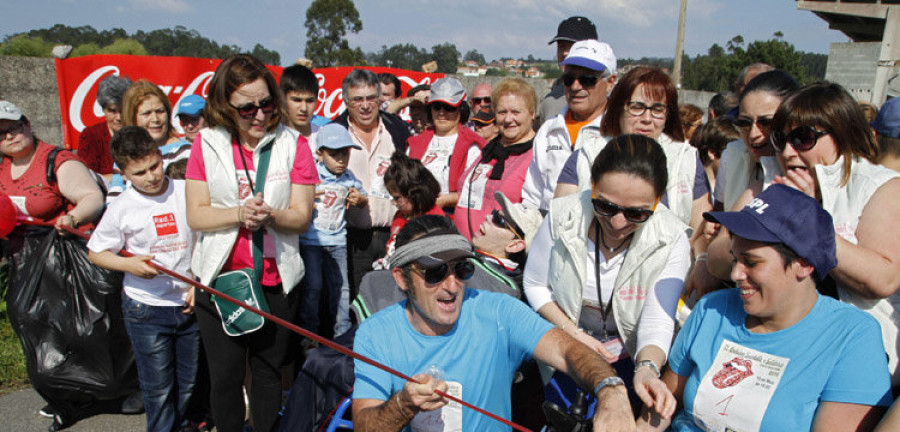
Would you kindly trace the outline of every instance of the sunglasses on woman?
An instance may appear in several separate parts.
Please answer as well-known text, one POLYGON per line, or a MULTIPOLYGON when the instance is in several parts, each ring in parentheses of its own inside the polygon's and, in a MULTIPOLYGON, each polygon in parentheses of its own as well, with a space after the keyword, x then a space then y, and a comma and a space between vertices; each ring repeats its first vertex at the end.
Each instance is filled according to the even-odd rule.
POLYGON ((652 209, 647 209, 627 207, 623 207, 616 204, 600 198, 596 198, 594 186, 592 186, 592 192, 591 199, 595 213, 605 217, 612 217, 621 212, 625 219, 633 223, 642 223, 647 221, 654 212, 660 200, 658 196, 652 209))
POLYGON ((773 131, 770 136, 772 144, 776 151, 781 152, 785 150, 787 144, 789 144, 797 151, 806 151, 812 149, 820 138, 829 134, 829 132, 816 130, 814 126, 801 126, 791 130, 787 135, 782 131, 773 131))
POLYGON ((497 209, 493 209, 491 213, 491 220, 492 224, 498 227, 504 228, 512 231, 517 238, 522 239, 524 238, 524 234, 519 227, 513 224, 506 218, 497 210, 497 209))
POLYGON ((5 139, 10 135, 14 136, 20 134, 24 129, 24 123, 20 121, 16 121, 13 125, 6 129, 0 131, 0 140, 5 139))
POLYGON ((742 129, 749 130, 755 124, 761 129, 770 130, 772 122, 772 117, 759 117, 755 119, 752 119, 748 117, 739 117, 734 120, 733 124, 737 127, 742 129))
POLYGON ((262 111, 265 115, 271 114, 275 109, 275 103, 274 99, 269 99, 264 101, 263 101, 258 105, 251 103, 246 104, 238 107, 232 106, 237 112, 239 116, 244 119, 251 119, 255 117, 258 111, 262 111))
POLYGON ((460 107, 451 105, 443 103, 436 102, 431 104, 430 105, 431 109, 435 111, 444 111, 450 113, 454 113, 458 111, 460 107))
POLYGON ((570 86, 577 80, 583 88, 592 88, 599 82, 600 76, 593 74, 582 74, 578 75, 570 73, 566 73, 562 75, 563 82, 566 87, 570 86))
MULTIPOLYGON (((412 271, 422 276, 425 282, 430 285, 438 284, 448 277, 451 270, 451 265, 447 263, 436 266, 424 268, 411 267, 412 271)), ((475 269, 474 264, 467 260, 454 262, 452 270, 457 279, 464 281, 468 280, 473 276, 475 269)))

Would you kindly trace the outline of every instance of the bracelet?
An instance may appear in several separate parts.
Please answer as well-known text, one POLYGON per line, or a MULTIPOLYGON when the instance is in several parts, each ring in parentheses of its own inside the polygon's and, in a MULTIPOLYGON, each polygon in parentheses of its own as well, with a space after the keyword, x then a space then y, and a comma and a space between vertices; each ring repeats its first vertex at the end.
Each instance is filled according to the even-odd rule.
POLYGON ((404 419, 409 420, 412 418, 408 416, 407 416, 404 411, 402 407, 399 398, 400 400, 400 393, 398 392, 397 394, 396 403, 399 411, 401 415, 404 419))
POLYGON ((238 207, 238 217, 239 223, 243 224, 244 223, 243 216, 243 207, 244 206, 240 205, 238 207))
POLYGON ((625 385, 624 381, 620 377, 616 376, 610 376, 600 381, 594 389, 593 393, 599 400, 599 392, 604 388, 608 386, 625 385))
POLYGON ((651 360, 642 360, 637 362, 634 369, 635 374, 640 367, 648 367, 652 369, 658 379, 662 375, 659 367, 651 360))
POLYGON ((698 254, 695 258, 695 262, 707 261, 708 257, 708 253, 706 252, 705 252, 698 254))

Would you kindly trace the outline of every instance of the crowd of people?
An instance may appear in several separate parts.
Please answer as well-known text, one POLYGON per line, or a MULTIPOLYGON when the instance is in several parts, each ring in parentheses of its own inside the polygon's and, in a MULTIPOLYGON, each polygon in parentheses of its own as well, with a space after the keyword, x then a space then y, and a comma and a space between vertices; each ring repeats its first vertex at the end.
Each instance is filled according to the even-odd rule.
MULTIPOLYGON (((36 225, 90 232, 85 253, 95 266, 123 273, 121 310, 137 368, 148 431, 199 431, 213 423, 219 431, 278 431, 285 394, 305 359, 315 357, 316 343, 158 271, 159 264, 330 339, 354 333, 353 350, 415 379, 409 382, 357 359, 351 416, 356 430, 509 430, 506 425, 447 399, 444 392, 535 430, 547 423, 541 403, 588 406, 578 413, 597 430, 894 430, 900 427, 900 409, 887 411, 900 393, 900 227, 891 221, 900 208, 900 97, 879 107, 859 103, 838 84, 823 82, 801 86, 790 74, 762 62, 745 66, 732 91, 713 96, 707 109, 679 102, 675 82, 660 68, 639 65, 619 72, 615 52, 586 17, 562 20, 552 40, 562 74, 543 98, 521 77, 474 85, 470 93, 457 78, 445 77, 403 93, 397 77, 355 68, 342 82, 345 111, 332 121, 315 116, 319 83, 313 71, 299 64, 285 68, 279 83, 259 60, 243 53, 224 60, 213 74, 207 98, 188 96, 173 110, 165 93, 148 80, 111 76, 100 82, 97 99, 106 119, 83 130, 77 152, 58 151, 35 136, 27 116, 11 101, 0 101, 0 190, 16 206, 18 227, 8 235, 10 243, 36 225), (60 181, 42 181, 50 170, 60 181)), ((49 401, 44 410, 58 428, 72 424, 49 401)), ((4 248, 9 261, 25 262, 33 250, 4 248)))

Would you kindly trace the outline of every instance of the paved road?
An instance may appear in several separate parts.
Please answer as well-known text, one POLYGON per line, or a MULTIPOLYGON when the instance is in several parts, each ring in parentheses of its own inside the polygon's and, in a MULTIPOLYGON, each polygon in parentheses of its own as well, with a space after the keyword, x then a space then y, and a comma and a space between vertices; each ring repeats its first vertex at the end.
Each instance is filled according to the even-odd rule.
MULTIPOLYGON (((0 431, 33 432, 45 432, 53 420, 38 415, 38 411, 45 405, 43 399, 31 389, 27 389, 0 396, 0 431)), ((80 421, 64 431, 79 432, 141 432, 145 430, 145 415, 119 415, 105 414, 88 418, 80 421)))

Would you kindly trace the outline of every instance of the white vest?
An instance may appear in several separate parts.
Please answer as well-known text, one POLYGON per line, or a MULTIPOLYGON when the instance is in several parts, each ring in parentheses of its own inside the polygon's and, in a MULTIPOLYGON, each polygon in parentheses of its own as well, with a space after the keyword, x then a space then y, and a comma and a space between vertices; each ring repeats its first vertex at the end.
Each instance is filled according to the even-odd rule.
MULTIPOLYGON (((720 162, 725 169, 720 169, 720 173, 725 173, 726 178, 717 179, 717 188, 722 188, 723 193, 722 197, 725 211, 732 210, 736 202, 753 181, 751 178, 755 178, 755 165, 743 140, 738 140, 728 143, 724 152, 724 159, 720 162)), ((769 186, 776 175, 781 175, 782 171, 774 156, 764 156, 759 159, 763 175, 763 190, 769 186)))
MULTIPOLYGON (((689 228, 663 205, 658 205, 656 211, 635 233, 613 288, 613 313, 618 332, 631 356, 636 355, 638 322, 648 293, 667 263, 673 248, 680 236, 684 236, 689 228)), ((584 283, 595 263, 588 262, 587 233, 594 216, 589 190, 577 194, 559 198, 551 201, 549 217, 550 234, 553 244, 550 254, 548 284, 555 300, 562 311, 574 322, 578 322, 583 300, 584 283)))
MULTIPOLYGON (((894 178, 900 178, 900 173, 860 158, 854 160, 851 166, 851 173, 846 186, 841 186, 844 160, 843 156, 830 166, 816 165, 817 181, 821 191, 823 208, 832 215, 836 233, 849 242, 857 245, 856 229, 864 208, 873 194, 885 183, 894 178)), ((874 300, 860 297, 839 283, 837 285, 839 298, 843 301, 854 305, 871 314, 881 325, 884 346, 889 357, 889 368, 892 374, 892 385, 900 384, 900 370, 898 370, 898 357, 900 357, 900 343, 898 343, 898 324, 900 324, 900 292, 883 299, 874 300)))
MULTIPOLYGON (((668 135, 662 134, 656 141, 660 144, 665 153, 667 160, 668 181, 666 191, 669 210, 677 216, 686 224, 690 224, 693 201, 693 189, 696 173, 698 158, 696 149, 686 143, 673 141, 668 135)), ((579 153, 577 165, 578 183, 578 191, 591 190, 590 172, 594 159, 605 146, 610 138, 584 142, 579 153)))
MULTIPOLYGON (((212 207, 230 208, 239 206, 238 183, 234 159, 231 135, 222 127, 201 130, 201 142, 207 182, 212 207)), ((287 209, 290 203, 291 185, 290 173, 295 160, 298 137, 298 133, 280 124, 274 132, 266 134, 260 141, 253 153, 254 167, 258 166, 260 150, 274 140, 263 193, 264 201, 274 209, 287 209)), ((236 226, 213 232, 200 232, 192 259, 192 270, 201 282, 208 285, 219 274, 237 238, 240 229, 236 226)), ((304 266, 299 254, 299 236, 294 233, 283 233, 269 227, 268 232, 273 235, 276 253, 275 258, 285 294, 289 293, 300 281, 304 273, 304 266)))

